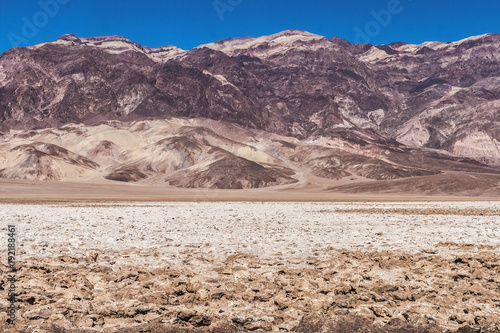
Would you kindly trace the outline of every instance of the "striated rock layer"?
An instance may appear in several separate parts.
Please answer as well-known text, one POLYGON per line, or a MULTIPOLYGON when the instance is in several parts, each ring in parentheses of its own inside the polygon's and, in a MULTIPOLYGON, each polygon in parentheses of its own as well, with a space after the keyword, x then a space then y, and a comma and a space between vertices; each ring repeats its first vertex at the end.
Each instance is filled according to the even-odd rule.
POLYGON ((12 130, 0 137, 0 179, 11 181, 58 181, 102 184, 123 183, 191 188, 224 189, 241 189, 271 187, 276 190, 297 189, 325 190, 334 188, 338 191, 359 192, 359 188, 368 188, 367 192, 376 192, 380 189, 403 189, 409 193, 456 195, 498 195, 500 191, 500 168, 450 154, 436 149, 407 147, 397 142, 384 139, 375 133, 365 133, 361 130, 339 131, 335 138, 315 137, 301 139, 243 127, 234 124, 206 119, 171 118, 167 120, 146 120, 126 122, 107 121, 98 125, 70 124, 61 127, 32 130, 12 130))
POLYGON ((74 122, 94 125, 109 119, 129 120, 170 117, 202 117, 235 123, 246 127, 301 139, 321 136, 326 138, 350 136, 354 132, 380 136, 382 140, 396 140, 409 146, 439 149, 491 165, 500 165, 500 133, 496 125, 500 118, 500 34, 488 34, 450 43, 431 42, 415 45, 400 42, 387 45, 353 44, 339 38, 332 39, 298 30, 290 30, 267 36, 230 39, 202 45, 186 52, 172 45, 151 49, 118 36, 83 38, 67 34, 55 41, 25 48, 14 48, 0 55, 0 130, 46 128, 74 122))

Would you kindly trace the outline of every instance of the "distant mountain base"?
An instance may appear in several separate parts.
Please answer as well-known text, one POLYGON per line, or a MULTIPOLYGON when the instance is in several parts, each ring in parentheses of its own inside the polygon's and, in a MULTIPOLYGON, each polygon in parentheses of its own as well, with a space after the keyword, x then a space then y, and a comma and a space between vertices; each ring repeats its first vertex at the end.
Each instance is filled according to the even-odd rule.
POLYGON ((387 194, 494 196, 499 194, 500 168, 486 165, 471 159, 451 155, 442 151, 428 148, 410 148, 395 142, 381 142, 375 134, 371 138, 364 133, 338 131, 335 136, 300 139, 242 127, 234 124, 201 118, 192 119, 172 118, 167 120, 147 120, 127 122, 110 121, 97 125, 69 124, 61 127, 32 130, 11 131, 0 138, 0 179, 25 183, 44 181, 102 185, 125 184, 162 188, 235 189, 268 189, 276 192, 299 191, 322 193, 387 194))

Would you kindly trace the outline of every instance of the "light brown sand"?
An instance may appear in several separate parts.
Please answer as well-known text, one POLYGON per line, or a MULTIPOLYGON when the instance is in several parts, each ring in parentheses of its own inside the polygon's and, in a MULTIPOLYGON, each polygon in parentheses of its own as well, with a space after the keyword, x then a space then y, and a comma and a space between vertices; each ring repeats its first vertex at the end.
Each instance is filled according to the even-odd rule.
POLYGON ((300 189, 275 190, 271 188, 246 190, 219 190, 174 188, 162 186, 148 186, 123 183, 96 184, 88 183, 44 182, 29 182, 0 180, 0 202, 53 202, 86 201, 92 202, 100 201, 244 201, 283 202, 382 202, 415 201, 487 201, 500 200, 499 197, 484 196, 416 195, 411 193, 391 194, 372 194, 368 193, 350 194, 306 188, 300 189))

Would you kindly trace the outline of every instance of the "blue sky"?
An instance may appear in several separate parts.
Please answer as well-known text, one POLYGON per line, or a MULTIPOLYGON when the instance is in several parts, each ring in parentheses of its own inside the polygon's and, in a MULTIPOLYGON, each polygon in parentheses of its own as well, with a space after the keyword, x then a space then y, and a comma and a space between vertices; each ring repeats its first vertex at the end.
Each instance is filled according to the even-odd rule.
POLYGON ((397 41, 416 43, 430 40, 453 41, 474 35, 500 31, 500 0, 357 0, 312 0, 308 1, 288 0, 160 0, 0 0, 0 53, 14 46, 25 46, 56 39, 63 34, 72 33, 80 37, 115 35, 120 35, 145 46, 155 47, 170 44, 189 49, 201 44, 226 38, 266 35, 289 29, 299 29, 329 37, 338 36, 353 42, 369 42, 373 44, 386 44, 397 41))

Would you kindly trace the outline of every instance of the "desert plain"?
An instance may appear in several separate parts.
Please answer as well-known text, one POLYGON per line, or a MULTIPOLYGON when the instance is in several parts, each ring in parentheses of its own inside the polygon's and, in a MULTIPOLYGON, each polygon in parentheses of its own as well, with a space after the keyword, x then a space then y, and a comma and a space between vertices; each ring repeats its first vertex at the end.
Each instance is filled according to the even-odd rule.
MULTIPOLYGON (((2 332, 237 332, 257 331, 320 332, 499 332, 500 326, 500 204, 485 197, 474 201, 451 197, 432 199, 389 196, 329 196, 317 197, 282 195, 282 202, 272 201, 263 194, 232 195, 232 191, 210 192, 177 192, 177 200, 157 201, 154 195, 120 201, 94 200, 85 197, 85 188, 76 199, 72 197, 41 195, 4 196, 0 206, 2 230, 0 244, 7 243, 7 225, 13 223, 17 226, 17 272, 18 308, 15 327, 6 326, 8 301, 6 296, 0 300, 2 332)), ((2 260, 1 273, 3 282, 8 273, 7 260, 2 260)), ((2 294, 6 294, 6 282, 1 283, 2 294)), ((2 258, 7 258, 6 249, 1 249, 2 258)))

